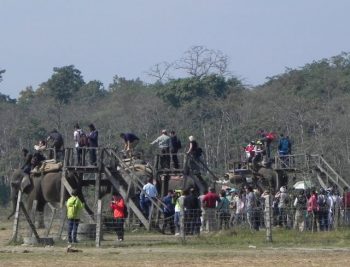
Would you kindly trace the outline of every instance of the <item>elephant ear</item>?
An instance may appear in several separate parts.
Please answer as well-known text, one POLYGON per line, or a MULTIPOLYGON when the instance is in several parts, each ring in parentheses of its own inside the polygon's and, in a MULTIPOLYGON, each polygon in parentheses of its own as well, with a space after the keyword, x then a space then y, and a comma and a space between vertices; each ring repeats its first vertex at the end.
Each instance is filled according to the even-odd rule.
POLYGON ((22 180, 20 187, 22 192, 27 193, 31 191, 33 185, 31 180, 29 176, 27 174, 22 180))

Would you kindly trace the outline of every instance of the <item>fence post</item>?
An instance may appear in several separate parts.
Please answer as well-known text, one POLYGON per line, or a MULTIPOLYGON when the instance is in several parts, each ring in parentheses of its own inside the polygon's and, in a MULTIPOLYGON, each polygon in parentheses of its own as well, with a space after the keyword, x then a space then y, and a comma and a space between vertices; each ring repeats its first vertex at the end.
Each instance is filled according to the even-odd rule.
POLYGON ((101 245, 102 227, 102 201, 103 200, 99 199, 97 201, 97 210, 96 227, 96 247, 100 247, 101 245))
POLYGON ((272 242, 272 221, 271 223, 272 208, 271 201, 272 203, 271 187, 269 190, 269 193, 266 200, 265 205, 267 205, 268 208, 267 209, 265 208, 267 214, 265 215, 266 217, 266 241, 268 242, 272 242))

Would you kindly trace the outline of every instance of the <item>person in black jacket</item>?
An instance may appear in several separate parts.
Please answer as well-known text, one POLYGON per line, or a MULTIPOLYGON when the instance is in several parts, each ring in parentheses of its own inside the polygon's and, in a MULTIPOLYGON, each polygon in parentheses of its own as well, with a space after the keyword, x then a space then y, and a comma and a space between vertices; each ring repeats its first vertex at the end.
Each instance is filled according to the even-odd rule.
POLYGON ((181 149, 181 142, 177 137, 175 131, 171 131, 170 134, 170 153, 172 154, 172 158, 173 166, 175 169, 179 169, 179 162, 177 154, 179 149, 181 149))
POLYGON ((97 163, 96 152, 98 145, 98 132, 95 127, 94 124, 90 123, 88 127, 89 127, 88 142, 89 148, 90 164, 92 165, 96 165, 97 163))
MULTIPOLYGON (((50 148, 53 148, 56 156, 56 160, 61 160, 63 159, 63 155, 64 141, 62 135, 56 130, 58 129, 53 129, 49 134, 49 135, 47 138, 48 143, 50 148)), ((51 149, 50 153, 49 158, 53 160, 54 156, 51 149)))

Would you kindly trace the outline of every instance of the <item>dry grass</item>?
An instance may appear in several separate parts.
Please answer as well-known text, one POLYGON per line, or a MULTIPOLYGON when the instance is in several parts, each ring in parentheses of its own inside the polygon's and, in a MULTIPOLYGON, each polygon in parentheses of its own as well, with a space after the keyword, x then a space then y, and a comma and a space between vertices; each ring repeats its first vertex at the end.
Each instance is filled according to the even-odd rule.
POLYGON ((95 248, 92 243, 79 244, 76 248, 81 252, 67 253, 67 246, 63 243, 59 243, 52 247, 12 246, 6 245, 11 234, 12 225, 7 222, 0 225, 0 266, 19 266, 23 267, 38 266, 87 266, 91 267, 96 266, 181 266, 236 266, 240 265, 249 266, 325 266, 347 266, 350 260, 349 239, 349 232, 336 232, 313 235, 307 233, 303 235, 296 235, 292 232, 274 231, 274 243, 268 245, 264 240, 264 232, 252 233, 248 231, 243 233, 225 232, 188 240, 185 245, 171 236, 165 236, 157 234, 127 234, 125 243, 120 246, 114 246, 114 236, 106 235, 102 248, 95 248))

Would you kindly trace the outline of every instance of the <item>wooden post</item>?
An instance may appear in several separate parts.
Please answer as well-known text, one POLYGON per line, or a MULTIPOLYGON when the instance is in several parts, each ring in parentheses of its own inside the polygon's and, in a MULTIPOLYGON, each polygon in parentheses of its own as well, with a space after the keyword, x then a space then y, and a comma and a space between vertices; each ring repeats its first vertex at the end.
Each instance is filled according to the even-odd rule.
POLYGON ((96 227, 96 247, 100 247, 101 246, 102 228, 102 200, 100 199, 98 199, 97 204, 97 210, 96 227))
POLYGON ((68 149, 65 149, 65 153, 64 158, 62 172, 61 184, 60 201, 60 209, 61 207, 61 210, 64 205, 64 198, 66 191, 63 181, 64 180, 66 180, 67 171, 68 161, 68 157, 69 157, 68 153, 68 149))
POLYGON ((18 229, 19 225, 20 211, 20 205, 22 197, 22 192, 19 190, 18 192, 16 208, 15 216, 14 221, 13 228, 13 232, 11 240, 12 242, 16 242, 17 241, 18 229))
POLYGON ((272 200, 271 189, 270 187, 268 196, 265 202, 265 209, 267 213, 265 216, 266 216, 266 241, 268 242, 272 242, 272 224, 271 220, 272 210, 272 200), (268 208, 266 210, 266 204, 268 208))
POLYGON ((21 209, 22 209, 23 213, 25 216, 33 233, 35 238, 36 238, 37 242, 40 243, 40 238, 38 234, 32 221, 31 220, 29 215, 26 210, 22 201, 21 200, 19 204, 21 209))
POLYGON ((62 214, 61 215, 61 223, 58 235, 61 240, 62 234, 64 229, 67 216, 67 213, 66 208, 64 205, 62 209, 61 207, 62 214))

